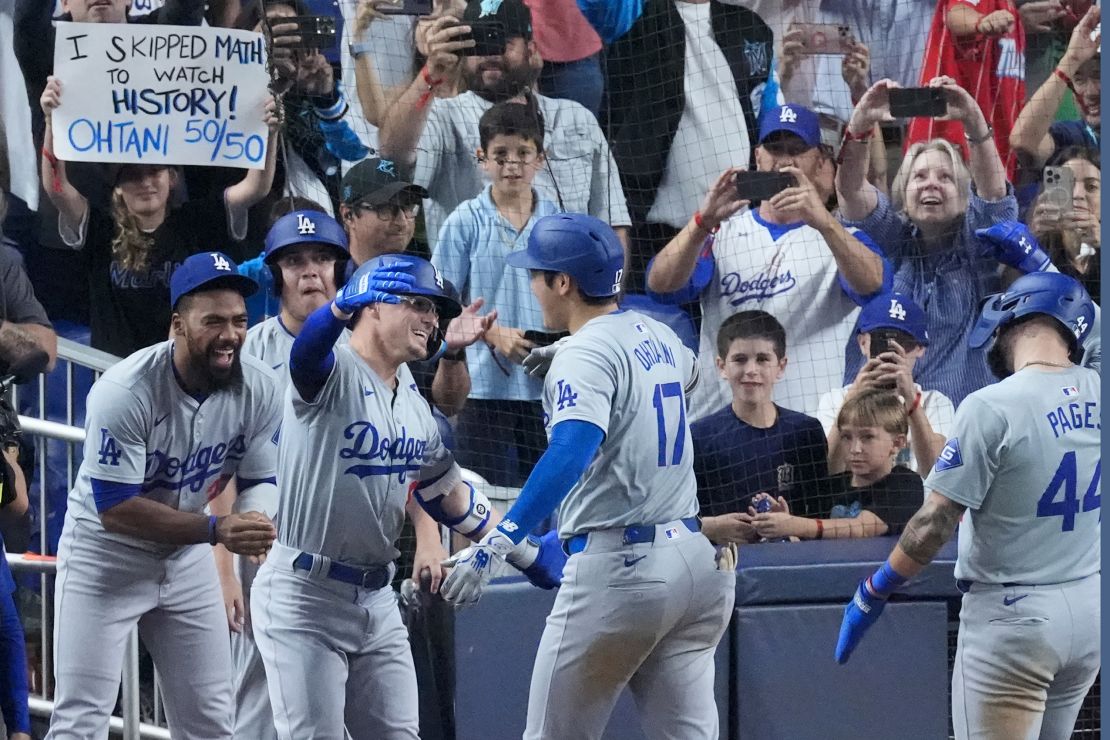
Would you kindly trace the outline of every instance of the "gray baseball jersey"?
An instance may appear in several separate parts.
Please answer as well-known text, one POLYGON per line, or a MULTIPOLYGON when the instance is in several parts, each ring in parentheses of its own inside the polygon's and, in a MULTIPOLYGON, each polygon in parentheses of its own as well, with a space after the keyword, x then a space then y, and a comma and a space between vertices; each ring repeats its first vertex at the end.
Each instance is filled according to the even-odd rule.
POLYGON ((1076 367, 1057 373, 1042 365, 1031 365, 1000 382, 982 389, 966 397, 956 413, 952 434, 925 486, 970 508, 959 529, 956 577, 983 583, 1051 584, 1074 580, 1100 571, 1100 376, 1091 369, 1076 367))
POLYGON ((558 510, 559 534, 562 540, 580 532, 645 523, 659 523, 694 516, 697 512, 696 484, 692 468, 692 445, 686 415, 685 390, 696 372, 696 360, 668 326, 636 312, 620 311, 593 319, 571 336, 558 351, 545 378, 543 402, 547 432, 560 421, 579 420, 594 424, 606 433, 599 452, 558 510))
MULTIPOLYGON (((256 325, 249 330, 243 348, 243 352, 259 358, 276 372, 279 385, 279 398, 283 397, 290 380, 288 369, 288 362, 295 336, 291 334, 281 321, 279 316, 274 316, 256 325)), ((351 333, 349 329, 344 329, 336 344, 348 344, 351 333)))
POLYGON ((397 389, 392 389, 346 345, 335 347, 335 364, 327 381, 313 402, 305 402, 292 387, 287 395, 278 455, 280 499, 278 514, 279 542, 298 550, 326 555, 344 563, 366 567, 388 563, 400 555, 394 544, 401 532, 409 488, 426 454, 442 451, 437 424, 405 365, 399 367, 397 389))
POLYGON ((141 496, 182 511, 200 512, 235 474, 243 481, 273 480, 275 473, 275 445, 281 410, 272 369, 247 354, 241 355, 243 382, 235 389, 216 392, 201 400, 189 396, 175 379, 172 340, 138 351, 110 368, 95 384, 88 397, 84 458, 69 497, 68 511, 88 530, 94 531, 98 537, 156 553, 168 554, 174 547, 103 530, 92 491, 92 479, 125 484, 141 484, 141 496))

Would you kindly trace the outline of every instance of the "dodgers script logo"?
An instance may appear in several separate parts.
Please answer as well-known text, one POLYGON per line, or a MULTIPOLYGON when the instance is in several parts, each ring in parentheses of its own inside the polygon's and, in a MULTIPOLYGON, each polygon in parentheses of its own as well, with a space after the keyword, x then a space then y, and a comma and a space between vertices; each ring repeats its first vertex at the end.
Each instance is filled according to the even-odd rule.
POLYGON ((736 307, 748 301, 761 301, 786 292, 794 288, 797 282, 790 269, 781 272, 768 275, 766 271, 761 272, 746 280, 737 272, 727 273, 721 277, 721 293, 723 298, 727 299, 731 306, 736 307))
POLYGON ((183 460, 157 449, 147 453, 146 460, 145 480, 142 486, 143 492, 159 489, 174 491, 188 490, 194 493, 201 491, 210 477, 222 471, 226 462, 243 460, 247 447, 244 435, 239 434, 228 443, 220 443, 205 446, 187 454, 183 460))
POLYGON ((345 460, 379 461, 377 463, 353 464, 342 472, 362 478, 370 476, 397 476, 398 483, 405 483, 408 472, 419 472, 428 441, 408 436, 406 427, 402 426, 397 437, 392 439, 379 433, 375 425, 367 421, 356 421, 346 427, 344 437, 352 442, 340 450, 339 457, 345 460))

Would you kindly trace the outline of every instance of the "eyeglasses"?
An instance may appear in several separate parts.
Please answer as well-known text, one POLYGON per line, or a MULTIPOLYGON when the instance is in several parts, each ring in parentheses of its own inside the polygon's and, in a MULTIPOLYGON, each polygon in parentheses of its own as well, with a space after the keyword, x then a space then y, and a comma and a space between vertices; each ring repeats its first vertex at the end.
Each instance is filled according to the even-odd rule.
POLYGON ((420 210, 420 204, 415 204, 401 205, 389 203, 373 206, 365 203, 361 203, 355 207, 359 210, 366 210, 373 211, 380 221, 390 221, 396 218, 399 214, 410 220, 415 219, 420 210))
POLYGON ((413 308, 417 313, 424 314, 432 314, 438 318, 439 314, 438 306, 431 300, 425 297, 419 296, 399 296, 400 300, 413 308))
POLYGON ((533 151, 532 152, 520 153, 516 158, 511 158, 505 155, 499 155, 488 158, 495 163, 501 168, 509 164, 524 165, 528 165, 536 161, 539 156, 539 152, 533 151))

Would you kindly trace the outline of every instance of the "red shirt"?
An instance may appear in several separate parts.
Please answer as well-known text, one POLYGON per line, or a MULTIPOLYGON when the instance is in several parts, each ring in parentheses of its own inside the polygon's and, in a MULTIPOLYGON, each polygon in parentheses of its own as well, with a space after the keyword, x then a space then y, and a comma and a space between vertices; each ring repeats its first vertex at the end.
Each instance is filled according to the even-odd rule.
POLYGON ((580 11, 575 0, 523 0, 531 11, 534 41, 543 61, 560 63, 579 61, 600 51, 602 44, 599 36, 580 11))
MULTIPOLYGON (((1016 157, 1010 150, 1008 139, 1013 125, 1025 102, 1025 35, 1020 16, 1012 0, 940 0, 934 16, 928 40, 919 84, 924 86, 934 77, 946 75, 952 78, 978 102, 988 123, 993 126, 995 143, 1011 180, 1016 166, 1016 157), (945 21, 948 13, 958 4, 966 5, 984 16, 998 10, 1009 10, 1017 20, 1010 32, 1000 37, 981 35, 957 37, 949 31, 945 21)), ((932 138, 943 138, 958 146, 966 158, 968 151, 962 123, 915 117, 908 127, 907 145, 932 138)))

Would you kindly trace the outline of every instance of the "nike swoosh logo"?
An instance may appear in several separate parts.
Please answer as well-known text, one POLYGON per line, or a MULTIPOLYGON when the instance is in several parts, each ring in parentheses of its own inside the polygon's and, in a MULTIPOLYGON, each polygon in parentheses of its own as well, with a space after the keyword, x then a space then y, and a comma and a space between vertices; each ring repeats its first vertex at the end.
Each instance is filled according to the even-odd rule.
POLYGON ((647 557, 647 554, 636 557, 625 557, 624 561, 625 567, 630 567, 647 557))
POLYGON ((154 421, 154 426, 156 427, 159 425, 168 418, 169 414, 168 413, 158 418, 154 421))
POLYGON ((277 370, 281 368, 284 364, 284 362, 283 362, 272 366, 272 369, 277 370))
POLYGON ((1022 599, 1026 598, 1030 594, 1024 594, 1019 596, 1013 597, 1004 597, 1003 602, 1005 606, 1010 606, 1022 599))
POLYGON ((363 388, 364 394, 364 396, 368 397, 374 395, 374 391, 363 388))

